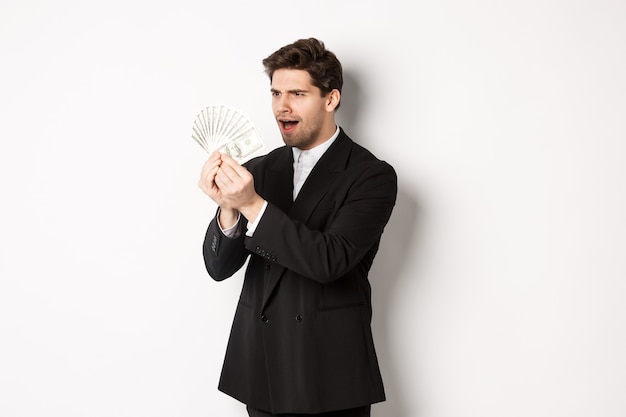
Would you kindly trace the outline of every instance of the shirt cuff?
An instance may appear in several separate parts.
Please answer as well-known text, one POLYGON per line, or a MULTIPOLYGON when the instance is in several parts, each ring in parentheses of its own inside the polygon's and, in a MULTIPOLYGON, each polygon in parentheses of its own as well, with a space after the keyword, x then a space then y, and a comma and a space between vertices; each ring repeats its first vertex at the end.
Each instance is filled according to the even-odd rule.
POLYGON ((269 203, 265 200, 263 205, 258 215, 253 223, 249 222, 248 221, 246 236, 251 237, 252 237, 254 232, 262 217, 265 211, 268 204, 269 203))
POLYGON ((237 228, 240 218, 241 214, 239 212, 238 215, 237 220, 234 225, 226 229, 223 229, 219 221, 219 215, 220 211, 218 210, 216 221, 221 231, 226 237, 231 238, 235 238, 239 236, 238 227, 237 228))

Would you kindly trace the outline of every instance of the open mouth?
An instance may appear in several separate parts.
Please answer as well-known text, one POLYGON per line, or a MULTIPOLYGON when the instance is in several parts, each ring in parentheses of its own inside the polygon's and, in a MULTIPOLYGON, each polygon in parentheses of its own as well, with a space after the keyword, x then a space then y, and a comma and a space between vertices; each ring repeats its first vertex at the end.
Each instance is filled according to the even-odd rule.
POLYGON ((282 130, 287 133, 293 131, 297 125, 298 123, 297 121, 287 120, 280 120, 279 122, 282 130))

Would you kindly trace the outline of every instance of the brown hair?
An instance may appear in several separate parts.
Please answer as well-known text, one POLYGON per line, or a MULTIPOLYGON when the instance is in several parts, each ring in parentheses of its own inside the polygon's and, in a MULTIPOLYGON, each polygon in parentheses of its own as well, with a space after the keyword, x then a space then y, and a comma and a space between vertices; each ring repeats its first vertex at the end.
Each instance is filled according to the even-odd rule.
POLYGON ((334 53, 326 49, 324 43, 314 38, 307 39, 300 39, 293 43, 280 48, 262 61, 266 73, 269 77, 271 82, 274 71, 281 69, 297 69, 307 71, 311 77, 313 85, 320 89, 323 97, 336 88, 341 93, 343 83, 342 66, 340 62, 334 53))

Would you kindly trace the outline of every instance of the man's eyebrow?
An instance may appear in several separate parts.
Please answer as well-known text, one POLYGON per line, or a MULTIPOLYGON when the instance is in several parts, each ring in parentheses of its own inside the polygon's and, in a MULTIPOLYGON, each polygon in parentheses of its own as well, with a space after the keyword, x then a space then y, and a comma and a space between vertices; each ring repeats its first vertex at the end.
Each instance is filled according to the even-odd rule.
MULTIPOLYGON (((305 89, 292 89, 290 90, 286 90, 287 93, 296 93, 309 92, 309 90, 305 89)), ((270 88, 272 89, 270 91, 274 93, 281 93, 281 91, 274 88, 270 88)))

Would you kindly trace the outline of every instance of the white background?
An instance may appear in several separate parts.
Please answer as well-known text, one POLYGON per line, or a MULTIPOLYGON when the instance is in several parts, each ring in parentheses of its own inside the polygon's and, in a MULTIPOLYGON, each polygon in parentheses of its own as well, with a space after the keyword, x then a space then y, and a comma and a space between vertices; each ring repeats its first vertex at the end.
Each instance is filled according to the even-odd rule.
POLYGON ((216 207, 195 185, 206 154, 191 138, 191 123, 202 106, 223 103, 238 107, 255 122, 270 149, 282 144, 271 114, 269 85, 260 61, 276 49, 301 37, 317 36, 341 58, 347 78, 338 121, 354 139, 397 168, 399 197, 371 275, 374 297, 374 331, 389 400, 372 408, 376 417, 623 417, 626 413, 626 167, 626 3, 620 0, 434 1, 179 1, 111 0, 107 2, 6 0, 0 1, 0 416, 45 416, 84 417, 244 416, 243 405, 217 391, 217 382, 242 274, 222 283, 213 282, 205 272, 200 252, 205 229, 216 207))

